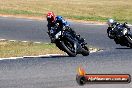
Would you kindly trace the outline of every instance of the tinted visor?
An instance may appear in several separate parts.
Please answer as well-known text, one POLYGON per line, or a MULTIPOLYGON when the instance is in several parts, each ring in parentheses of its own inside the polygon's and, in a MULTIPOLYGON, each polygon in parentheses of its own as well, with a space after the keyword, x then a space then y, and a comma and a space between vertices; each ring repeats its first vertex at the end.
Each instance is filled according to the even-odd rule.
POLYGON ((54 21, 54 18, 52 16, 51 18, 47 17, 47 21, 50 22, 54 21))
POLYGON ((56 22, 60 24, 61 26, 62 24, 62 20, 56 20, 56 22))
POLYGON ((47 18, 47 21, 50 22, 51 20, 51 18, 47 18))

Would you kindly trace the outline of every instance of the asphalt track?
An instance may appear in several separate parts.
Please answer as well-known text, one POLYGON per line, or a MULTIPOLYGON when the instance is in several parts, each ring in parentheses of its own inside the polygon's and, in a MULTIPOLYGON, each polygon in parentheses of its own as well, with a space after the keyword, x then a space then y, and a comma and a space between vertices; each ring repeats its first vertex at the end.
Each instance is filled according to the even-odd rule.
MULTIPOLYGON (((79 55, 77 57, 73 58, 65 56, 57 56, 46 58, 28 58, 13 60, 1 60, 0 63, 0 88, 132 88, 132 83, 126 84, 88 84, 83 86, 79 86, 76 82, 75 78, 77 73, 77 69, 80 65, 81 66, 85 69, 87 73, 92 74, 90 73, 108 74, 112 73, 115 74, 119 74, 123 73, 132 75, 132 49, 118 45, 115 44, 113 40, 110 40, 107 36, 106 31, 107 25, 97 25, 82 23, 78 23, 70 22, 72 28, 74 28, 82 37, 86 38, 86 42, 88 42, 88 44, 98 48, 103 49, 103 50, 104 51, 100 52, 93 53, 86 57, 79 55)), ((37 41, 48 42, 49 42, 49 39, 47 34, 46 33, 47 28, 46 26, 47 22, 43 21, 25 19, 5 18, 1 17, 0 20, 0 38, 15 40, 37 41)))

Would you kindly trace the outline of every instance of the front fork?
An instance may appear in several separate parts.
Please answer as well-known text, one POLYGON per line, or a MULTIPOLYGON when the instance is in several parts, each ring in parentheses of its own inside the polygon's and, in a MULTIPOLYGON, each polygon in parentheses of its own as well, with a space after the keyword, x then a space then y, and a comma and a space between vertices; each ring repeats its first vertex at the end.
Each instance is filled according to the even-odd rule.
POLYGON ((80 44, 77 42, 78 40, 73 38, 69 36, 66 36, 67 39, 74 44, 73 47, 74 47, 74 51, 75 53, 79 53, 81 50, 82 49, 80 44))

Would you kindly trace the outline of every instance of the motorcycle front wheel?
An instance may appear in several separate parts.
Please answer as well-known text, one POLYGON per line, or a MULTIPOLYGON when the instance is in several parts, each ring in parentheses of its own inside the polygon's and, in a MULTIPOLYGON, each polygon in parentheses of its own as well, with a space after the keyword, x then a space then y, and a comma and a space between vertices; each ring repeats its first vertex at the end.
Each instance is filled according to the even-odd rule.
POLYGON ((129 44, 129 47, 132 48, 132 35, 127 35, 126 38, 129 44))
POLYGON ((116 36, 112 35, 112 30, 108 30, 108 36, 110 39, 114 39, 115 37, 116 36))
POLYGON ((114 40, 116 44, 120 44, 120 43, 119 39, 115 38, 114 39, 114 40))
POLYGON ((64 50, 64 52, 66 52, 69 56, 74 57, 77 55, 75 51, 74 52, 75 48, 74 50, 74 44, 72 42, 68 41, 64 40, 66 41, 61 41, 60 43, 64 50))

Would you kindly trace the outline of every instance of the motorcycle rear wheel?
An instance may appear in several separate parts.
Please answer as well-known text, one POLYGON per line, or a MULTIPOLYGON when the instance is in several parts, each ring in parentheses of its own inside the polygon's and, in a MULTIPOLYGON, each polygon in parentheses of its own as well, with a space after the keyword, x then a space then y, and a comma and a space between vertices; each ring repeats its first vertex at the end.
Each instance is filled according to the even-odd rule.
POLYGON ((90 52, 89 53, 89 49, 85 46, 81 48, 83 49, 81 50, 83 50, 81 54, 84 56, 88 56, 90 52))

